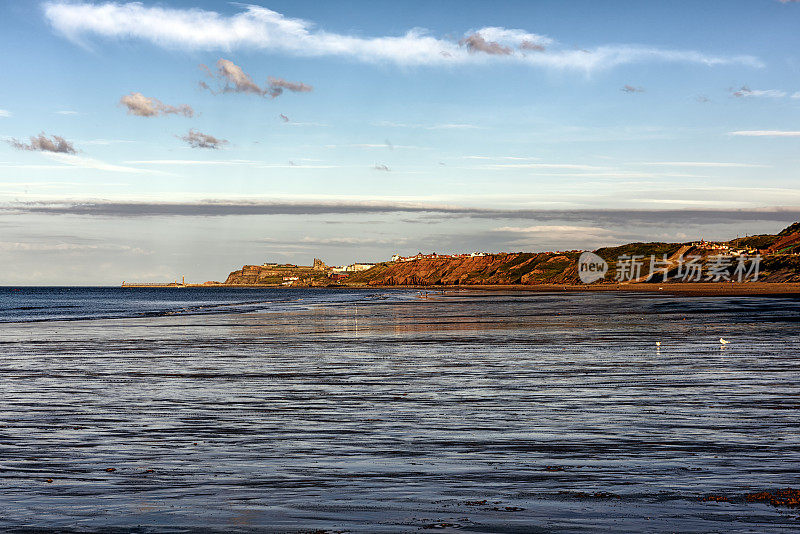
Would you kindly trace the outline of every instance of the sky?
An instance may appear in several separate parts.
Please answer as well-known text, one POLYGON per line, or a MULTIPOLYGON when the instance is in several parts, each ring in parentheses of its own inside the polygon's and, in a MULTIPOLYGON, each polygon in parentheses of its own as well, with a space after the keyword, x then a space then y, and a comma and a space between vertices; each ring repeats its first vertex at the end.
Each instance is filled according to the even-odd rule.
POLYGON ((775 0, 673 1, 362 1, 238 3, 214 1, 113 2, 0 0, 0 259, 1 285, 116 285, 123 281, 222 280, 241 265, 271 262, 310 264, 315 256, 332 265, 388 260, 393 254, 591 249, 637 241, 685 241, 777 232, 800 217, 800 46, 800 2, 775 0))

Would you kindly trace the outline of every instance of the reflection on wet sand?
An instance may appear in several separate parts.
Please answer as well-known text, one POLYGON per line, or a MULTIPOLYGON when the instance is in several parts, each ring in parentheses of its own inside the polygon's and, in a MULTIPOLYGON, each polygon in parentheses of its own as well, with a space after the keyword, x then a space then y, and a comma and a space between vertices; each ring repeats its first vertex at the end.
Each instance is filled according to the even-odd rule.
POLYGON ((795 494, 778 490, 800 484, 800 456, 796 426, 799 392, 795 357, 800 303, 789 299, 672 297, 617 294, 457 294, 417 300, 412 292, 384 299, 355 296, 332 302, 330 293, 311 294, 281 310, 36 323, 5 324, 0 334, 3 399, 0 424, 0 529, 32 524, 53 528, 203 528, 222 531, 259 529, 388 532, 434 529, 508 532, 777 530, 797 525, 789 503, 795 494), (732 341, 722 351, 719 337, 732 341))

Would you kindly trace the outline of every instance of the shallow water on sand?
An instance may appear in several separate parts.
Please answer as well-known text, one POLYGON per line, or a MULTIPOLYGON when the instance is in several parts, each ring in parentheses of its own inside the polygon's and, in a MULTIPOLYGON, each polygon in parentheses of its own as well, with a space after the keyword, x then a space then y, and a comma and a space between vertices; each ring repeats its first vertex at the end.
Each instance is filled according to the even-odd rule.
POLYGON ((736 532, 797 531, 800 511, 743 501, 744 493, 800 485, 799 378, 797 359, 800 300, 747 297, 678 297, 629 294, 455 293, 420 300, 415 291, 284 290, 0 290, 0 530, 30 527, 107 531, 113 526, 125 530, 409 531, 571 532, 714 531, 736 532), (728 496, 731 502, 702 502, 709 493, 728 496))

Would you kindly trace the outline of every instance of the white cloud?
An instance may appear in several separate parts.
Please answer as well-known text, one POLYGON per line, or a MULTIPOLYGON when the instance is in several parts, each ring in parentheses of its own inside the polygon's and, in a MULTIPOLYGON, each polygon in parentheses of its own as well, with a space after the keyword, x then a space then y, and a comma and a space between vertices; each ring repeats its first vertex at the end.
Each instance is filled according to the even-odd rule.
POLYGON ((44 153, 47 157, 63 164, 88 169, 99 170, 111 172, 138 174, 155 174, 162 175, 169 174, 164 172, 118 165, 108 163, 92 158, 70 154, 54 153, 44 153))
POLYGON ((100 138, 96 139, 81 141, 78 142, 82 145, 92 145, 107 146, 117 144, 133 143, 136 142, 131 140, 109 139, 104 139, 100 138))
POLYGON ((732 92, 732 95, 739 98, 757 97, 778 98, 783 98, 788 94, 784 91, 772 89, 765 90, 751 89, 746 86, 742 86, 742 87, 732 92))
POLYGON ((478 52, 455 41, 433 37, 422 29, 413 29, 401 36, 388 36, 367 38, 315 29, 309 21, 288 18, 280 13, 258 6, 244 6, 244 11, 231 16, 199 9, 176 9, 146 6, 138 2, 93 4, 76 2, 52 1, 44 4, 45 16, 54 29, 75 42, 84 44, 87 36, 124 39, 141 39, 162 47, 205 50, 257 49, 305 57, 335 56, 351 58, 366 62, 387 62, 405 65, 479 64, 499 61, 516 63, 545 68, 591 71, 635 62, 656 61, 695 63, 708 65, 739 64, 763 66, 757 58, 750 56, 711 56, 696 51, 664 49, 637 45, 604 45, 585 50, 561 48, 550 38, 517 29, 486 27, 472 33, 491 43, 507 43, 508 53, 497 55, 478 52))
POLYGON ((325 169, 342 168, 342 166, 336 165, 303 164, 298 164, 290 161, 289 164, 269 164, 261 165, 257 168, 281 168, 304 169, 325 169))
POLYGON ((748 130, 746 131, 737 131, 729 132, 729 135, 737 136, 756 137, 800 137, 800 131, 769 130, 748 130))
POLYGON ((306 126, 315 127, 328 127, 329 125, 324 123, 312 122, 300 122, 293 121, 289 122, 282 122, 281 125, 286 126, 296 127, 298 126, 302 127, 306 126))
POLYGON ((600 227, 576 226, 548 225, 535 225, 537 226, 519 227, 508 227, 510 226, 496 228, 492 231, 502 232, 525 233, 585 233, 604 232, 608 230, 600 227))
POLYGON ((786 91, 775 90, 753 90, 749 96, 763 97, 776 98, 781 98, 787 95, 786 91))
POLYGON ((541 158, 531 157, 505 156, 488 156, 470 155, 467 156, 463 156, 462 159, 487 160, 517 160, 526 161, 537 160, 541 158))
POLYGON ((396 145, 389 143, 377 144, 362 143, 358 144, 352 144, 338 145, 334 144, 324 145, 324 147, 329 149, 347 147, 369 149, 386 149, 390 150, 397 149, 406 149, 429 150, 429 148, 425 147, 409 145, 396 145))
POLYGON ((0 242, 0 250, 8 252, 16 251, 29 252, 49 252, 106 251, 125 252, 140 255, 148 255, 153 253, 138 247, 133 247, 125 245, 103 244, 87 244, 65 243, 61 242, 57 243, 5 242, 0 242))
POLYGON ((76 115, 80 114, 76 111, 68 110, 60 110, 55 112, 56 114, 65 115, 76 115))
POLYGON ((0 168, 28 169, 49 170, 65 170, 70 168, 64 165, 46 164, 16 164, 4 162, 0 162, 0 168))
MULTIPOLYGON (((88 184, 83 181, 79 182, 57 181, 37 182, 39 181, 13 182, 0 181, 0 185, 4 187, 36 188, 49 189, 56 189, 68 187, 84 187, 88 184)), ((92 187, 100 186, 107 187, 129 187, 131 184, 118 182, 106 182, 104 183, 92 182, 92 187)), ((64 167, 51 166, 48 168, 62 168, 64 167)), ((29 167, 21 167, 24 168, 31 168, 29 167)))
POLYGON ((501 27, 485 27, 474 32, 487 41, 491 42, 495 42, 505 46, 516 47, 523 46, 523 48, 534 49, 534 46, 547 47, 552 45, 556 42, 548 37, 529 33, 519 29, 509 29, 501 27), (524 47, 522 43, 528 43, 524 47))
POLYGON ((146 96, 139 92, 134 92, 122 96, 119 102, 122 106, 126 107, 128 114, 144 117, 153 117, 173 114, 188 117, 193 117, 195 113, 191 107, 185 104, 177 106, 166 105, 156 98, 146 96))
POLYGON ((736 167, 753 168, 768 167, 765 165, 745 163, 725 162, 702 162, 680 161, 667 161, 663 162, 642 162, 636 163, 637 165, 658 166, 692 167, 716 167, 731 168, 736 167))
POLYGON ((510 163, 508 164, 494 164, 485 166, 481 168, 494 169, 556 169, 579 170, 604 170, 609 168, 589 165, 573 164, 560 164, 538 163, 510 163))
POLYGON ((318 238, 306 236, 299 241, 306 244, 323 245, 372 245, 397 244, 408 242, 408 238, 368 238, 346 237, 318 238))
POLYGON ((9 117, 12 115, 11 112, 3 109, 0 109, 0 117, 9 117))
POLYGON ((400 128, 413 128, 431 130, 469 129, 482 129, 482 127, 473 124, 463 123, 445 123, 431 124, 407 123, 402 123, 390 121, 380 121, 373 124, 374 126, 400 128))
POLYGON ((123 162, 129 164, 162 165, 243 165, 255 165, 261 163, 261 162, 249 160, 168 160, 131 160, 123 162))
MULTIPOLYGON (((176 166, 244 166, 262 169, 273 168, 312 169, 319 169, 342 168, 342 166, 336 165, 301 163, 295 163, 291 161, 288 163, 272 163, 259 161, 234 159, 232 160, 176 160, 165 159, 161 160, 131 160, 125 161, 122 163, 133 165, 153 165, 176 166)), ((297 161, 312 161, 307 158, 297 158, 297 161)))
POLYGON ((446 123, 444 124, 437 124, 430 126, 426 127, 426 129, 431 130, 440 130, 463 129, 480 129, 480 127, 475 125, 470 124, 452 123, 446 123))

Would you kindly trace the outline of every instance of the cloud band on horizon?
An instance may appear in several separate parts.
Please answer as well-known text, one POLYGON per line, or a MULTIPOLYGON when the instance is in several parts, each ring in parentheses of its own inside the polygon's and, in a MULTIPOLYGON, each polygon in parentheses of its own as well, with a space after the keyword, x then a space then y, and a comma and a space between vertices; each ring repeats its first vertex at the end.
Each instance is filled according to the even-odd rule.
POLYGON ((449 218, 555 221, 591 221, 595 223, 641 223, 645 224, 680 223, 692 224, 700 222, 706 224, 743 221, 793 222, 800 219, 800 207, 768 207, 760 209, 683 209, 661 210, 621 209, 579 209, 563 210, 533 209, 499 209, 407 202, 299 202, 277 201, 270 202, 220 201, 188 202, 109 202, 95 201, 73 202, 39 201, 0 205, 0 213, 5 213, 130 218, 153 217, 205 217, 295 215, 348 215, 371 214, 423 214, 449 218))

